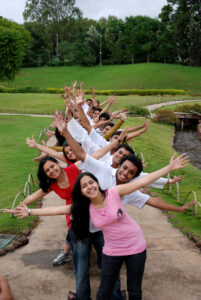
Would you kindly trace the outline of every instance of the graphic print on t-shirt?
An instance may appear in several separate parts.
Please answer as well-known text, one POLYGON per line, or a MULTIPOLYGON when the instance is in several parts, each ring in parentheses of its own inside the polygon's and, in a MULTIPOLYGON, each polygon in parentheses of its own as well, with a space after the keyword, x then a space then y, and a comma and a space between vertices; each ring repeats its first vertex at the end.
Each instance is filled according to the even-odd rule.
POLYGON ((123 212, 121 208, 119 208, 117 212, 117 220, 120 222, 124 216, 123 212))

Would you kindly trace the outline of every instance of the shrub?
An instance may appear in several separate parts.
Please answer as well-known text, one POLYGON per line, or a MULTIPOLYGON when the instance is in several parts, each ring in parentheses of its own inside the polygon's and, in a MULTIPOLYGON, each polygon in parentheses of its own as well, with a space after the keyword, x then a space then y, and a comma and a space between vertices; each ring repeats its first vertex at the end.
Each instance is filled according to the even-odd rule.
POLYGON ((149 113, 148 109, 144 108, 140 106, 134 105, 130 105, 129 107, 128 105, 129 112, 132 114, 140 116, 148 116, 149 114, 149 113))
POLYGON ((155 114, 155 115, 153 120, 158 123, 171 124, 177 124, 179 120, 178 119, 176 115, 172 111, 168 110, 158 110, 155 114))
POLYGON ((200 105, 196 103, 197 104, 190 105, 188 104, 179 106, 175 108, 175 111, 180 112, 182 112, 189 113, 193 111, 194 112, 201 113, 201 105, 200 105))

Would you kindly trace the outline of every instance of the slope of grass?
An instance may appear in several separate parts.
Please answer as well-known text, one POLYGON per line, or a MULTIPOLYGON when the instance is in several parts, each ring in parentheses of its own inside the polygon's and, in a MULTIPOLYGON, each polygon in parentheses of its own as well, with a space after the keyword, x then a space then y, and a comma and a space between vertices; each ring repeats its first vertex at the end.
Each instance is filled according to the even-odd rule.
MULTIPOLYGON (((35 180, 35 189, 38 188, 36 176, 37 165, 38 164, 32 161, 33 157, 37 155, 38 151, 27 146, 25 142, 26 137, 34 134, 36 138, 37 138, 41 130, 52 122, 49 118, 37 118, 21 116, 0 116, 0 137, 1 141, 0 154, 0 196, 1 200, 0 204, 0 208, 10 208, 16 195, 20 192, 23 192, 25 183, 27 180, 30 173, 32 174, 35 180)), ((33 218, 27 218, 23 221, 19 221, 7 214, 0 213, 0 232, 12 232, 17 233, 26 228, 32 226, 33 218)), ((22 201, 23 197, 21 196, 17 202, 22 201)))
MULTIPOLYGON (((46 126, 50 123, 50 119, 46 118, 37 118, 21 116, 0 116, 0 134, 2 145, 0 152, 1 162, 0 178, 1 185, 0 189, 1 193, 1 203, 0 208, 6 207, 10 207, 14 197, 19 192, 23 191, 24 184, 27 179, 28 174, 31 173, 36 177, 37 164, 31 160, 37 153, 36 149, 29 148, 25 143, 25 138, 32 135, 33 133, 37 136, 42 128, 46 126)), ((173 133, 173 126, 161 125, 152 122, 148 131, 133 142, 132 145, 135 149, 136 153, 142 152, 144 157, 149 164, 145 171, 150 172, 166 165, 174 151, 171 145, 171 141, 173 133), (163 134, 163 138, 161 138, 161 131, 163 134)), ((188 167, 179 171, 174 171, 172 175, 184 175, 184 179, 180 184, 180 189, 181 199, 183 199, 190 189, 196 191, 199 200, 201 197, 201 189, 200 191, 201 180, 200 171, 189 165, 188 167)), ((17 233, 26 228, 32 226, 33 218, 27 218, 19 221, 7 214, 0 214, 1 232, 12 232, 17 233)), ((174 220, 177 220, 177 226, 180 227, 186 226, 188 231, 193 232, 201 237, 201 210, 199 207, 199 217, 191 217, 191 211, 177 214, 174 220)), ((176 187, 172 185, 172 192, 166 190, 156 190, 158 194, 162 196, 167 201, 176 205, 182 205, 176 202, 176 187)), ((146 121, 142 118, 129 118, 124 126, 138 126, 146 121)))
POLYGON ((162 89, 166 88, 175 89, 184 89, 187 93, 196 94, 201 94, 201 68, 167 64, 155 63, 140 63, 142 64, 126 65, 100 66, 88 67, 77 66, 59 67, 26 68, 21 70, 19 74, 14 81, 7 86, 12 87, 29 87, 27 86, 45 88, 51 87, 54 88, 63 88, 64 85, 71 85, 74 80, 78 80, 78 82, 84 81, 85 88, 93 87, 96 89, 125 89, 142 88, 146 89, 153 88, 162 89))
MULTIPOLYGON (((18 113, 49 114, 53 114, 56 109, 63 110, 64 108, 64 101, 59 95, 51 94, 6 94, 2 93, 4 94, 0 94, 0 113, 18 113)), ((122 109, 131 105, 136 105, 145 106, 145 105, 171 101, 178 100, 188 100, 192 98, 198 98, 187 95, 177 96, 138 96, 130 95, 128 96, 117 96, 115 104, 111 106, 112 111, 122 109)), ((101 101, 106 100, 109 96, 100 96, 96 97, 101 101)))

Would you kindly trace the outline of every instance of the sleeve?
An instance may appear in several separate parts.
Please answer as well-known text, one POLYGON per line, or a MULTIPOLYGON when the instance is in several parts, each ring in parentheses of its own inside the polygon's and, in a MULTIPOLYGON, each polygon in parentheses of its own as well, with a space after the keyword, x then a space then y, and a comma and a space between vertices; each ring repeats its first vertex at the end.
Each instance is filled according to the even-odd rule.
POLYGON ((89 108, 88 104, 85 102, 82 106, 82 108, 85 114, 86 114, 89 108))
POLYGON ((124 206, 127 204, 129 204, 138 208, 143 208, 147 201, 150 197, 149 195, 142 193, 138 190, 130 194, 126 195, 122 197, 122 202, 124 206))
POLYGON ((68 130, 72 136, 77 142, 82 143, 88 134, 86 130, 73 118, 74 119, 72 119, 68 122, 67 127, 68 130))
POLYGON ((102 137, 102 136, 98 134, 94 128, 93 127, 89 135, 93 142, 97 144, 101 147, 103 147, 109 143, 102 137))
POLYGON ((101 189, 105 190, 111 187, 112 185, 113 187, 115 183, 113 183, 113 168, 104 164, 103 162, 99 161, 88 155, 86 155, 86 158, 84 162, 80 164, 79 168, 82 170, 87 171, 93 174, 98 180, 101 189))
MULTIPOLYGON (((165 184, 167 184, 168 179, 163 177, 160 178, 150 184, 149 185, 149 186, 154 188, 163 189, 165 184)), ((150 173, 141 172, 140 175, 135 179, 138 179, 144 176, 149 174, 150 173)))
POLYGON ((118 120, 114 126, 109 130, 110 131, 106 133, 103 137, 108 141, 113 133, 119 129, 122 125, 124 122, 122 120, 118 120))

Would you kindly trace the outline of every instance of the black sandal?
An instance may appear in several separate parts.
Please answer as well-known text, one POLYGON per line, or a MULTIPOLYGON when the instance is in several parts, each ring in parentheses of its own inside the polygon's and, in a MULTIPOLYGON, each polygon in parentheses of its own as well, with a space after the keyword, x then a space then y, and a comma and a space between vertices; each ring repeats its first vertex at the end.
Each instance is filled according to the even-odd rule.
POLYGON ((67 300, 76 300, 77 299, 76 294, 76 293, 70 290, 68 293, 68 295, 67 300), (71 296, 73 297, 70 297, 71 296))

